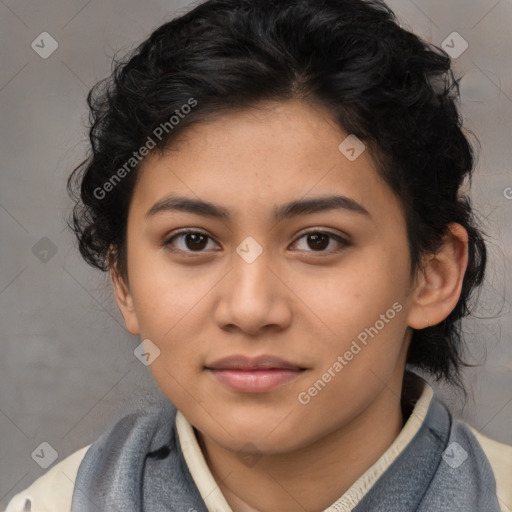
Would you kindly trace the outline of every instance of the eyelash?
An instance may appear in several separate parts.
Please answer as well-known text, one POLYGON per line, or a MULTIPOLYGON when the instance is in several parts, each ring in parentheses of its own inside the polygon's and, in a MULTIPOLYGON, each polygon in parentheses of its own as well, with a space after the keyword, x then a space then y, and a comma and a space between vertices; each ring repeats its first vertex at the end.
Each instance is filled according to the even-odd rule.
MULTIPOLYGON (((197 234, 205 236, 212 240, 214 240, 209 234, 201 230, 186 228, 171 235, 163 241, 163 245, 170 251, 174 253, 179 253, 191 255, 200 254, 205 252, 204 250, 196 251, 184 251, 180 249, 172 248, 172 241, 177 238, 189 234, 197 234)), ((324 250, 318 251, 305 251, 307 252, 323 254, 333 254, 338 252, 351 245, 350 242, 339 235, 324 229, 314 229, 303 233, 292 243, 294 244, 299 240, 311 234, 320 234, 327 235, 340 244, 343 248, 333 251, 328 251, 324 250)))

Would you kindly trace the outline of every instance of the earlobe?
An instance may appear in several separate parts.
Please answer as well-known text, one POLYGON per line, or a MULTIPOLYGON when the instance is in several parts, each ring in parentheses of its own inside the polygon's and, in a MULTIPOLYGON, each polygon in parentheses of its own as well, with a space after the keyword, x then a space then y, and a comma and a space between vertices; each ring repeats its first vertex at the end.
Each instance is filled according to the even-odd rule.
POLYGON ((132 296, 129 287, 123 278, 119 273, 115 264, 111 264, 109 270, 112 281, 117 304, 124 319, 127 330, 132 334, 136 335, 140 334, 139 326, 132 296))
POLYGON ((421 329, 438 324, 444 320, 455 307, 460 297, 463 281, 468 261, 468 233, 460 224, 452 223, 441 247, 435 254, 428 255, 424 261, 414 293, 414 302, 409 312, 408 325, 415 329, 421 329))

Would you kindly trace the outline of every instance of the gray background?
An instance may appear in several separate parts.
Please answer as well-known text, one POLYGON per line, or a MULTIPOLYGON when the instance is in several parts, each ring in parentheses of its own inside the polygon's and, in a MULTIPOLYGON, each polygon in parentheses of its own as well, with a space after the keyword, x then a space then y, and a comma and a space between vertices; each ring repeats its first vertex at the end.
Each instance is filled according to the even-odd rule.
MULTIPOLYGON (((150 393, 158 392, 148 369, 134 357, 133 350, 140 340, 126 332, 105 276, 87 266, 79 257, 72 237, 62 220, 69 214, 70 202, 65 191, 66 175, 82 160, 86 146, 86 91, 109 72, 111 59, 116 51, 125 54, 159 25, 185 10, 188 2, 119 0, 109 1, 87 0, 0 1, 0 167, 0 317, 1 333, 0 386, 0 507, 44 472, 30 455, 45 441, 58 452, 58 461, 96 439, 108 426, 150 393), (49 58, 42 59, 30 45, 43 32, 49 32, 60 46, 49 58)), ((475 133, 482 145, 472 196, 490 240, 490 270, 478 312, 479 319, 464 323, 474 359, 486 363, 464 374, 471 396, 465 406, 447 387, 438 388, 455 412, 489 436, 512 445, 512 367, 511 316, 512 202, 503 192, 512 185, 511 167, 512 93, 512 0, 427 0, 394 0, 389 2, 405 26, 438 45, 456 30, 470 45, 454 62, 455 71, 461 78, 462 110, 467 128, 475 133)))

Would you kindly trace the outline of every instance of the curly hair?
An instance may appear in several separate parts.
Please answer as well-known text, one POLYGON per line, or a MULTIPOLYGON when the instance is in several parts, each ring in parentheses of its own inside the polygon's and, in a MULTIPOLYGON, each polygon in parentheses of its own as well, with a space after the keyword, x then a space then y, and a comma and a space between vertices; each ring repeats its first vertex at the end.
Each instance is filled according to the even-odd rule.
POLYGON ((393 11, 380 0, 208 0, 161 26, 123 60, 114 60, 112 75, 96 84, 88 93, 90 150, 86 159, 69 175, 67 187, 75 202, 69 225, 77 237, 80 253, 89 264, 106 272, 112 264, 126 280, 126 228, 128 208, 140 166, 138 148, 162 153, 185 128, 224 113, 248 107, 262 101, 285 101, 293 98, 327 107, 340 127, 362 140, 368 147, 381 176, 399 199, 406 221, 412 277, 421 266, 422 255, 438 251, 451 223, 460 223, 469 234, 469 259, 458 303, 442 323, 413 331, 406 363, 460 387, 462 366, 472 366, 465 362, 461 319, 471 314, 470 298, 484 278, 487 253, 482 231, 476 225, 470 199, 462 191, 466 179, 470 185, 476 153, 464 132, 458 108, 459 84, 452 73, 450 57, 443 50, 401 27, 393 11))

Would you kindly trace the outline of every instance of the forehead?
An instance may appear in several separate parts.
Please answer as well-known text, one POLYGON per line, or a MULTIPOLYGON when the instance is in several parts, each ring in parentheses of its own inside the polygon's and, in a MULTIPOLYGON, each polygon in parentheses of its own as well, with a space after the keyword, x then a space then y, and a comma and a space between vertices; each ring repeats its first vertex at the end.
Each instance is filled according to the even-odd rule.
POLYGON ((331 195, 343 195, 378 215, 381 209, 399 208, 395 196, 376 171, 375 163, 368 149, 356 138, 342 129, 332 118, 326 109, 294 101, 262 104, 257 107, 224 114, 215 119, 190 126, 173 142, 164 156, 151 155, 143 161, 132 201, 134 208, 148 210, 171 193, 221 204, 235 213, 250 212, 275 218, 276 206, 301 198, 331 195))

